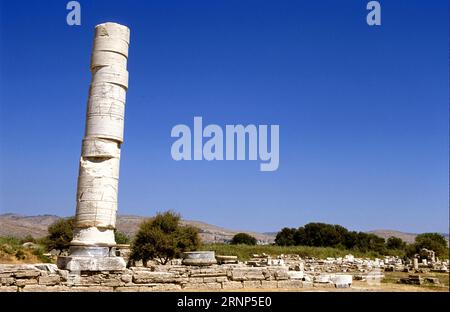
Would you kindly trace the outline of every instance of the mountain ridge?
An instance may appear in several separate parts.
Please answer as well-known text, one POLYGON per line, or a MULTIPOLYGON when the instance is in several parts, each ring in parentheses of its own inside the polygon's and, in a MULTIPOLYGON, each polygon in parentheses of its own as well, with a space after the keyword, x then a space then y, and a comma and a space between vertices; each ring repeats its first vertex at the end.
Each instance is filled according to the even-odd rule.
MULTIPOLYGON (((14 236, 23 238, 28 235, 38 238, 47 235, 47 227, 63 217, 47 214, 43 215, 29 216, 11 213, 0 214, 0 236, 14 236)), ((236 233, 243 232, 247 233, 255 237, 261 244, 269 244, 274 242, 276 232, 266 232, 262 233, 250 231, 240 231, 226 228, 206 223, 206 222, 194 220, 181 220, 182 225, 188 225, 197 227, 201 238, 204 243, 220 243, 229 242, 236 233)), ((139 225, 142 221, 152 217, 147 217, 132 215, 118 215, 117 220, 117 226, 118 230, 131 237, 136 233, 139 225)), ((375 230, 367 231, 367 233, 372 233, 386 239, 392 236, 400 238, 408 243, 413 243, 418 234, 386 229, 377 229, 375 230)), ((448 234, 444 234, 448 239, 448 234)))

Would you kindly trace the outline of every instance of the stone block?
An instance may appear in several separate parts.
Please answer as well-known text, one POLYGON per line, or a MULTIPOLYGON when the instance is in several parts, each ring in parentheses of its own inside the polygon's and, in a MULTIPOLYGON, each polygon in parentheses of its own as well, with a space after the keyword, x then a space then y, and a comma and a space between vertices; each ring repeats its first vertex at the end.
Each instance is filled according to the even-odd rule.
POLYGON ((147 287, 143 286, 140 287, 140 291, 141 293, 144 289, 151 288, 151 291, 178 291, 182 289, 181 285, 177 284, 170 283, 168 284, 157 284, 151 287, 147 287))
POLYGON ((71 287, 70 290, 72 292, 113 292, 114 290, 114 288, 113 287, 101 286, 74 286, 76 287, 71 287))
POLYGON ((70 292, 71 290, 71 288, 67 286, 54 286, 36 285, 27 285, 20 290, 23 292, 70 292))
POLYGON ((215 277, 215 281, 218 282, 227 282, 228 280, 229 279, 225 276, 221 276, 219 277, 215 277))
POLYGON ((244 288, 249 288, 253 289, 255 288, 259 288, 263 287, 261 285, 261 280, 256 280, 258 281, 243 281, 244 288))
POLYGON ((141 286, 122 286, 115 288, 114 292, 139 292, 140 287, 143 287, 141 286))
POLYGON ((263 280, 267 277, 262 273, 264 272, 262 268, 233 268, 231 272, 231 279, 234 281, 258 280, 263 280))
POLYGON ((60 256, 57 260, 57 264, 59 268, 67 270, 72 272, 95 271, 122 271, 126 269, 126 264, 123 258, 119 257, 105 257, 97 256, 99 257, 75 256, 60 256))
POLYGON ((26 285, 34 285, 38 284, 38 281, 35 279, 17 279, 16 281, 16 285, 20 287, 22 287, 26 285))
POLYGON ((274 289, 278 287, 277 282, 278 281, 268 281, 264 280, 262 281, 261 282, 261 287, 267 289, 274 289))
POLYGON ((40 276, 41 274, 39 270, 22 270, 14 273, 14 276, 17 278, 31 278, 40 276))
POLYGON ((228 290, 240 289, 244 287, 243 284, 243 282, 233 281, 222 282, 222 288, 228 290))
POLYGON ((4 286, 0 287, 0 292, 18 292, 18 287, 16 286, 4 286))
POLYGON ((221 289, 223 284, 214 282, 215 283, 200 283, 190 284, 188 283, 183 286, 183 289, 188 290, 192 289, 193 290, 212 290, 221 289))
POLYGON ((59 275, 50 275, 48 276, 40 276, 38 279, 38 284, 41 285, 53 286, 59 284, 61 279, 59 275))
POLYGON ((289 279, 296 280, 302 280, 304 277, 304 272, 302 271, 288 271, 287 273, 289 277, 289 279))
POLYGON ((177 278, 175 274, 167 272, 157 272, 145 271, 141 271, 139 272, 135 272, 133 276, 133 282, 137 284, 158 283, 172 283, 181 282, 181 278, 177 278))
POLYGON ((120 278, 122 282, 127 283, 131 283, 132 281, 132 275, 130 274, 123 274, 125 275, 121 275, 120 278))
POLYGON ((300 280, 283 280, 277 282, 278 288, 285 289, 295 289, 302 288, 303 286, 303 282, 300 280))
POLYGON ((15 283, 15 279, 12 277, 0 277, 0 284, 2 285, 9 286, 14 284, 15 283))

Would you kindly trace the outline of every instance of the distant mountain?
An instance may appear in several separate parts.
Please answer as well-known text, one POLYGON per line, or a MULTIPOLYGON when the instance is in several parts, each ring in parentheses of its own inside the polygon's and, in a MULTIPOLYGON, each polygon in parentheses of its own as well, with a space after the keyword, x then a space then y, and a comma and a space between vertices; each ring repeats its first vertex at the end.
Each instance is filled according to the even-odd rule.
MULTIPOLYGON (((0 214, 0 236, 7 236, 24 237, 28 235, 38 238, 47 235, 47 227, 61 218, 54 215, 25 216, 9 213, 7 214, 0 214)), ((247 233, 255 237, 261 243, 273 243, 277 233, 273 232, 261 233, 245 231, 240 231, 223 228, 200 221, 182 220, 182 224, 194 226, 199 229, 201 239, 205 243, 216 243, 229 242, 236 233, 243 232, 247 233)), ((134 236, 140 223, 148 217, 128 215, 119 215, 117 219, 117 229, 131 237, 134 236)), ((411 233, 407 233, 391 230, 383 230, 374 230, 369 232, 386 239, 392 236, 400 238, 408 243, 413 243, 417 234, 411 233)), ((448 239, 448 233, 443 235, 448 239)))
MULTIPOLYGON (((54 215, 25 216, 9 213, 0 215, 0 236, 7 236, 24 237, 28 235, 39 238, 47 235, 47 230, 48 226, 62 218, 54 215)), ((199 221, 182 220, 182 224, 197 227, 199 230, 201 239, 205 243, 217 243, 230 241, 235 234, 241 232, 245 232, 255 237, 260 243, 272 243, 275 236, 266 234, 246 231, 239 231, 227 229, 199 221)), ((119 215, 117 219, 117 229, 131 237, 137 232, 139 224, 148 217, 126 215, 119 215)))
MULTIPOLYGON (((380 237, 387 239, 390 237, 397 237, 408 243, 414 243, 415 239, 418 234, 410 233, 406 233, 398 231, 392 230, 388 230, 381 229, 377 230, 370 231, 367 233, 372 233, 380 237)), ((449 239, 449 234, 447 233, 439 233, 442 234, 447 240, 448 241, 449 239)))
POLYGON ((381 229, 377 230, 370 231, 367 233, 371 233, 383 238, 387 239, 390 237, 395 237, 399 238, 408 243, 414 243, 416 235, 418 234, 411 233, 407 233, 393 230, 388 230, 381 229))

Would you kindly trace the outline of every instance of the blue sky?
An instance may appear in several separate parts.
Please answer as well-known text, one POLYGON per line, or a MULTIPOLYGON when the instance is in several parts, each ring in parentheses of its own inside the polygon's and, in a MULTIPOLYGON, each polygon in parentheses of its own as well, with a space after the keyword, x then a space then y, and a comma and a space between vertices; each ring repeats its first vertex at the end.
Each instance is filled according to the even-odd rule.
POLYGON ((123 23, 132 29, 129 61, 130 87, 127 97, 124 146, 122 150, 119 210, 121 214, 153 215, 156 211, 175 210, 187 219, 200 220, 229 228, 262 231, 276 231, 285 226, 295 227, 314 221, 340 224, 356 231, 386 228, 412 232, 438 231, 448 232, 449 222, 448 203, 448 1, 382 1, 382 26, 370 28, 366 23, 366 1, 236 1, 80 1, 82 8, 81 26, 67 26, 66 21, 66 1, 0 1, 0 212, 71 215, 75 213, 75 194, 88 88, 90 80, 89 61, 94 25, 107 21, 123 23), (181 123, 192 125, 194 116, 202 116, 204 124, 280 124, 280 168, 274 172, 259 172, 259 161, 174 161, 171 157, 171 127, 181 123))

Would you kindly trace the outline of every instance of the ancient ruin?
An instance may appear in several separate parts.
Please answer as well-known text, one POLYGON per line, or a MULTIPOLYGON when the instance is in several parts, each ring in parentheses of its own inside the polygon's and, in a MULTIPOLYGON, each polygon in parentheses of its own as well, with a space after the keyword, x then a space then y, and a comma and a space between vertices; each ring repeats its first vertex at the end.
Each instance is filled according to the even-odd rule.
MULTIPOLYGON (((196 265, 184 265, 182 259, 173 259, 168 265, 162 265, 155 261, 150 261, 148 267, 143 267, 142 264, 119 271, 106 271, 98 272, 86 271, 76 272, 58 269, 54 264, 16 265, 0 264, 0 292, 54 292, 136 292, 208 290, 212 291, 227 290, 295 290, 322 289, 331 290, 339 288, 351 290, 357 282, 359 287, 353 290, 380 290, 385 273, 389 271, 407 272, 409 278, 398 279, 399 283, 420 285, 425 284, 440 285, 437 278, 429 277, 424 273, 437 272, 448 273, 449 261, 421 262, 418 271, 413 267, 413 263, 396 257, 386 257, 382 259, 373 259, 357 258, 352 255, 336 258, 319 259, 311 258, 303 258, 297 255, 282 255, 275 257, 259 254, 247 261, 237 261, 235 257, 218 255, 214 256, 220 264, 213 264, 211 260, 208 266, 204 261, 196 265)), ((197 254, 189 259, 210 259, 209 256, 197 254)))
POLYGON ((123 141, 125 102, 128 83, 127 61, 130 38, 130 32, 127 27, 114 23, 105 23, 96 26, 90 68, 92 76, 87 109, 85 135, 83 140, 79 171, 75 228, 69 256, 58 258, 58 267, 72 271, 90 271, 121 270, 125 269, 125 261, 115 255, 115 245, 114 232, 116 219, 121 145, 123 141))

